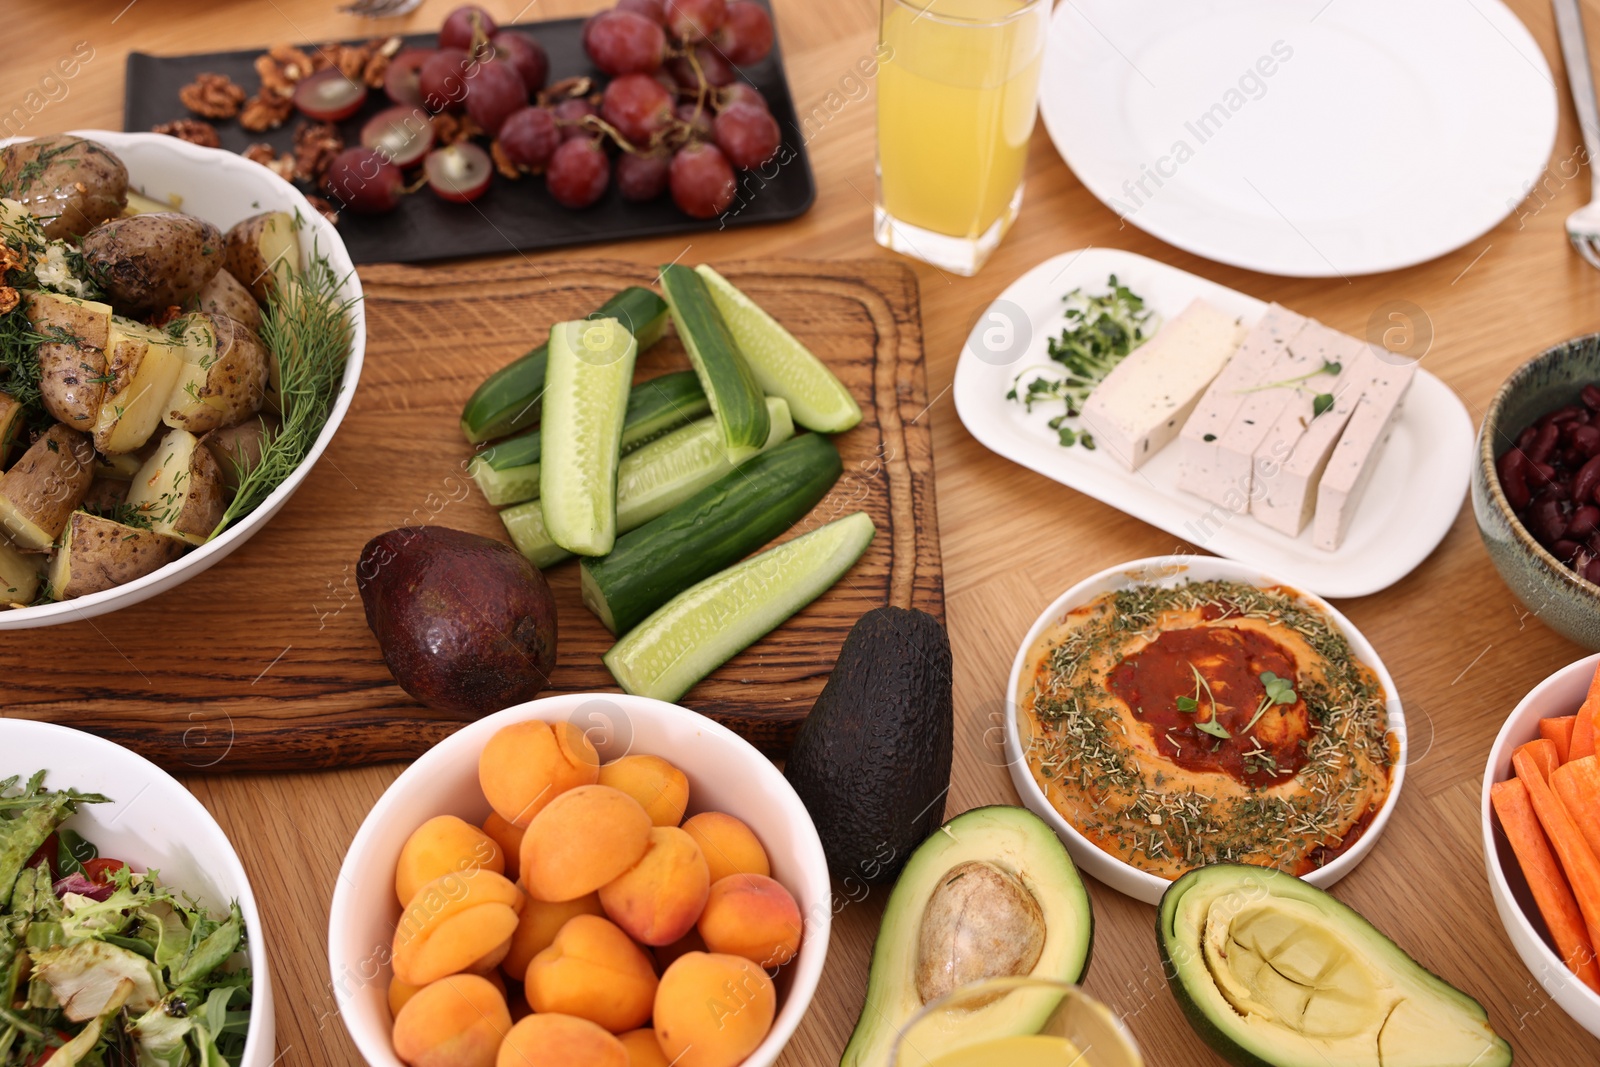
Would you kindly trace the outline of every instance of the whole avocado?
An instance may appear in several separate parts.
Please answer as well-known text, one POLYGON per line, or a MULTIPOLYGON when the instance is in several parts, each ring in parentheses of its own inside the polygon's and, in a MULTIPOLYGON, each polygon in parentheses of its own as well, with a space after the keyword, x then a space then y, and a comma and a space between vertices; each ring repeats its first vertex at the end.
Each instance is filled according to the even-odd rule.
POLYGON ((866 612, 849 632, 827 683, 799 731, 784 771, 814 820, 834 876, 876 884, 893 880, 917 846, 941 825, 953 756, 952 658, 947 634, 937 618, 917 609, 886 607, 866 612))
POLYGON ((553 599, 543 574, 510 546, 486 537, 438 526, 401 527, 376 536, 363 548, 357 569, 357 584, 369 623, 392 675, 405 691, 432 709, 478 717, 533 698, 547 686, 556 659, 557 617, 553 599))

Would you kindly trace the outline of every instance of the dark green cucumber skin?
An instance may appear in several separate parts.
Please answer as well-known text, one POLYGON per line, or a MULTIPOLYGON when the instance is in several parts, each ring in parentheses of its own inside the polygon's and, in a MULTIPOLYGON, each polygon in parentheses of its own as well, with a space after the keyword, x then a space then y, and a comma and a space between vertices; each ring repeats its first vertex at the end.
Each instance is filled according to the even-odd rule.
POLYGON ((750 458, 723 478, 662 515, 619 538, 609 555, 582 561, 585 602, 592 596, 602 598, 610 613, 596 610, 615 635, 624 634, 677 594, 755 552, 799 521, 826 495, 843 471, 837 448, 824 436, 806 433, 750 458))
POLYGON ((729 447, 762 448, 771 430, 764 395, 719 312, 702 277, 691 268, 679 265, 663 266, 660 280, 681 340, 693 352, 702 387, 712 400, 729 447))
MULTIPOLYGON (((491 375, 478 387, 463 409, 461 427, 469 442, 476 443, 514 433, 538 423, 548 358, 547 341, 491 375)), ((641 287, 629 287, 613 296, 585 318, 616 318, 633 333, 642 351, 660 339, 669 310, 659 294, 641 287)))
MULTIPOLYGON (((658 434, 701 417, 709 412, 709 404, 693 370, 666 374, 635 386, 630 393, 623 426, 622 450, 624 454, 658 434)), ((542 451, 540 431, 533 430, 500 442, 479 454, 491 469, 502 470, 540 462, 542 451)))

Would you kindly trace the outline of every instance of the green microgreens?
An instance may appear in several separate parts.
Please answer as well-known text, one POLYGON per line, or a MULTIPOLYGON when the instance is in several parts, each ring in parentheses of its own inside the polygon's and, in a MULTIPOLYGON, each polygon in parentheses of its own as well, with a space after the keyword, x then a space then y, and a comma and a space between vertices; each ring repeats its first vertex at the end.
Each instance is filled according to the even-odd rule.
POLYGON ((1216 702, 1208 683, 1202 674, 1191 661, 1189 665, 1195 681, 1195 689, 1192 697, 1179 697, 1176 701, 1177 710, 1187 713, 1195 713, 1198 709, 1202 691, 1212 707, 1216 708, 1216 702))
POLYGON ((1262 384, 1244 389, 1236 390, 1236 393, 1245 394, 1279 388, 1296 387, 1302 383, 1320 375, 1339 375, 1342 371, 1342 363, 1335 361, 1325 361, 1319 368, 1299 376, 1262 384))
POLYGON ((1227 729, 1214 719, 1195 723, 1197 729, 1212 736, 1228 740, 1232 736, 1227 729))
POLYGON ((1291 681, 1277 676, 1274 672, 1266 671, 1259 676, 1265 690, 1265 695, 1245 729, 1245 733, 1252 729, 1270 707, 1295 703, 1298 698, 1291 681))
POLYGON ((1335 401, 1334 395, 1330 393, 1319 393, 1313 399, 1313 418, 1317 417, 1324 413, 1332 407, 1335 401))

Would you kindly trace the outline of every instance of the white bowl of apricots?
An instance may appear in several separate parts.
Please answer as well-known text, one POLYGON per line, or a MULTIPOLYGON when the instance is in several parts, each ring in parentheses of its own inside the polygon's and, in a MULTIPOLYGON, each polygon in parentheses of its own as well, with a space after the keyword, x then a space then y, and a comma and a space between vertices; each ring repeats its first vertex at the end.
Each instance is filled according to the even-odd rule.
POLYGON ((808 1007, 823 969, 833 908, 826 863, 817 832, 800 800, 773 764, 733 732, 691 711, 649 698, 608 694, 563 694, 533 701, 484 718, 439 743, 399 776, 369 813, 347 852, 332 902, 328 943, 332 981, 343 1021, 366 1061, 374 1067, 765 1067, 775 1061, 808 1007))

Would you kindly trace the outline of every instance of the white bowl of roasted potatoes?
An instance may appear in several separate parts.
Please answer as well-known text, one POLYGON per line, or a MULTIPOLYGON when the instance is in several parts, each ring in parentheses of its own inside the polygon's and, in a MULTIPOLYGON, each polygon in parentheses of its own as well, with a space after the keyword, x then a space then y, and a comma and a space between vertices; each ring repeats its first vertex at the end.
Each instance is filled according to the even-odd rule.
POLYGON ((360 284, 339 233, 295 188, 252 160, 154 133, 76 132, 0 143, 0 491, 0 629, 49 625, 103 614, 159 594, 215 564, 269 521, 305 479, 347 412, 361 369, 366 336, 360 284))

